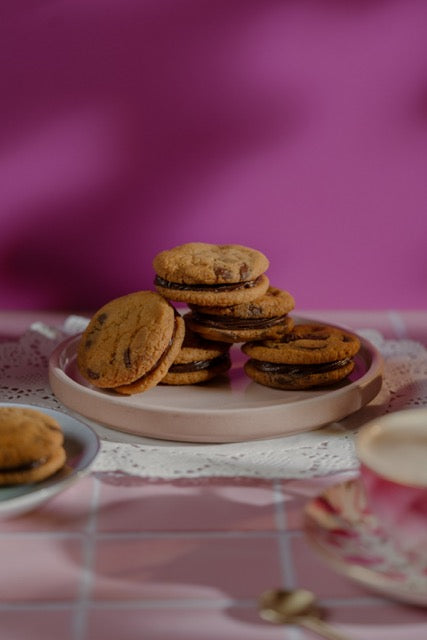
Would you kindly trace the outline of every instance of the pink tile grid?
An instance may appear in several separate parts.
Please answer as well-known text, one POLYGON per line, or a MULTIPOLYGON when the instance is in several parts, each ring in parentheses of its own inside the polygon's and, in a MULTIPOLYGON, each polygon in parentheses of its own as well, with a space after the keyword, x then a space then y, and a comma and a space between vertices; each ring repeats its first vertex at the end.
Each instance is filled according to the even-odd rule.
POLYGON ((24 640, 25 638, 37 640, 73 640, 76 636, 75 621, 76 615, 74 607, 68 604, 62 605, 46 603, 43 607, 39 606, 35 609, 30 605, 5 608, 0 604, 1 637, 7 640, 24 640))
MULTIPOLYGON (((269 640, 312 640, 315 636, 294 627, 274 626, 259 619, 256 600, 263 590, 274 586, 314 589, 332 624, 355 640, 424 640, 427 636, 427 609, 412 607, 383 598, 331 571, 307 544, 302 528, 302 512, 307 500, 338 479, 326 478, 281 482, 216 479, 200 481, 156 482, 140 480, 124 483, 90 475, 31 514, 0 522, 0 639, 87 640, 269 640)), ((354 311, 311 311, 303 315, 356 328, 378 329, 387 338, 412 338, 427 345, 427 312, 391 311, 374 312, 354 311)), ((0 336, 19 336, 14 327, 40 319, 38 313, 22 315, 0 313, 0 336)), ((61 324, 60 314, 44 314, 43 321, 61 324)))
POLYGON ((142 484, 138 479, 127 485, 101 484, 97 527, 99 532, 129 532, 146 531, 177 532, 272 531, 275 527, 275 506, 270 482, 247 480, 245 484, 233 484, 219 478, 200 483, 179 481, 174 484, 142 484))
POLYGON ((33 513, 0 523, 0 602, 1 638, 16 640, 31 638, 78 640, 212 640, 308 640, 314 636, 293 627, 282 627, 263 622, 257 614, 257 599, 263 590, 273 587, 304 587, 315 591, 333 623, 355 639, 394 640, 421 640, 427 637, 427 610, 407 606, 383 599, 328 569, 307 545, 301 526, 301 514, 305 502, 333 479, 282 482, 221 480, 198 483, 187 481, 156 483, 142 480, 128 487, 109 483, 92 476, 83 480, 33 513))
POLYGON ((88 517, 91 508, 90 501, 94 491, 96 481, 91 475, 81 479, 61 494, 60 498, 48 501, 43 507, 25 515, 8 520, 0 521, 0 530, 2 534, 11 533, 45 533, 73 535, 86 532, 88 525, 88 517))
POLYGON ((83 539, 71 533, 63 535, 49 532, 45 534, 14 534, 6 533, 0 535, 0 553, 2 569, 2 577, 0 581, 0 601, 4 603, 27 602, 31 603, 58 602, 73 602, 78 597, 81 579, 81 568, 85 562, 85 547, 83 539))

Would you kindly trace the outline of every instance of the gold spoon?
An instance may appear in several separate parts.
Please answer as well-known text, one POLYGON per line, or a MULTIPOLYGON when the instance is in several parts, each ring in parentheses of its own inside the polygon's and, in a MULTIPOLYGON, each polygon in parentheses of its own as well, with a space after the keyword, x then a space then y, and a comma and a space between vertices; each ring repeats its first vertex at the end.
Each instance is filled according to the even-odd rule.
POLYGON ((273 589, 265 592, 260 596, 258 609, 261 618, 267 621, 278 624, 290 624, 299 625, 316 633, 329 640, 350 640, 336 631, 328 624, 321 619, 320 615, 320 611, 315 602, 315 597, 313 593, 304 589, 287 590, 273 589))

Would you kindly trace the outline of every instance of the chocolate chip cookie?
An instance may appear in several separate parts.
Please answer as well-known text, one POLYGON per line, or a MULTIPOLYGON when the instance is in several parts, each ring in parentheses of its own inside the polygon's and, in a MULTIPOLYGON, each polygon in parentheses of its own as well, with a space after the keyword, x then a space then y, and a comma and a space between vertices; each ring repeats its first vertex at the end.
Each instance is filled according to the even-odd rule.
POLYGON ((79 344, 77 362, 81 375, 95 387, 112 390, 123 395, 129 395, 147 390, 153 387, 164 377, 179 351, 184 337, 185 330, 184 321, 169 302, 155 291, 140 291, 111 300, 94 314, 82 336, 79 344))
POLYGON ((260 251, 240 245, 231 244, 223 245, 196 242, 181 245, 161 252, 154 257, 153 264, 156 275, 154 283, 157 292, 170 300, 200 305, 217 306, 229 306, 252 301, 263 295, 268 289, 269 281, 265 273, 269 266, 269 261, 260 251))
POLYGON ((348 376, 355 366, 354 357, 360 349, 360 339, 354 334, 328 325, 318 324, 297 324, 294 329, 280 340, 269 340, 258 342, 250 342, 242 345, 242 351, 250 358, 244 365, 244 370, 249 377, 263 385, 281 389, 305 389, 322 386, 332 385, 348 376))
POLYGON ((0 407, 0 486, 40 482, 49 477, 64 466, 66 459, 66 454, 63 446, 64 438, 60 424, 52 417, 38 410, 16 406, 12 407, 0 407))
POLYGON ((288 333, 294 327, 294 322, 288 314, 295 306, 295 301, 292 295, 286 291, 270 286, 265 294, 253 301, 227 307, 213 306, 204 306, 189 304, 191 312, 185 316, 192 330, 209 339, 233 343, 269 339, 279 339, 288 333))

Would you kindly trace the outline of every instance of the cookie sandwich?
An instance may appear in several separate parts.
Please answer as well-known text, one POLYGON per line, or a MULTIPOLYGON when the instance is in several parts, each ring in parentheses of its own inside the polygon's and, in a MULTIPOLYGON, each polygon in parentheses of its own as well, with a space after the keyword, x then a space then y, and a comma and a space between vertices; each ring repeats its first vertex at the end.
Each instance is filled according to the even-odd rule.
POLYGON ((15 406, 17 407, 0 407, 0 486, 31 483, 36 483, 46 479, 51 476, 63 467, 66 461, 66 453, 63 446, 64 438, 60 424, 52 417, 38 410, 15 406))
POLYGON ((292 295, 286 291, 270 286, 265 294, 253 301, 227 307, 190 305, 191 312, 185 316, 191 329, 207 339, 235 343, 268 339, 279 339, 288 334, 295 324, 288 314, 295 307, 295 301, 292 295))
POLYGON ((360 342, 357 336, 349 332, 328 325, 318 324, 303 324, 295 326, 293 330, 279 341, 267 340, 259 342, 247 342, 242 347, 242 351, 250 357, 244 365, 245 373, 256 382, 267 386, 280 389, 299 390, 332 385, 346 378, 352 371, 355 365, 354 358, 360 348, 360 342))
POLYGON ((166 374, 181 348, 185 332, 184 321, 169 302, 155 291, 140 291, 111 300, 94 314, 82 336, 78 346, 77 363, 81 375, 95 387, 112 390, 120 394, 129 395, 145 391, 155 386, 166 374))
POLYGON ((162 384, 175 385, 188 385, 201 383, 212 379, 226 372, 231 366, 231 362, 229 351, 231 345, 223 342, 217 342, 205 339, 192 331, 186 323, 186 328, 185 337, 182 346, 174 362, 161 382, 162 384))
POLYGON ((154 257, 153 266, 156 274, 154 283, 157 292, 169 300, 191 304, 214 306, 229 306, 249 302, 262 296, 268 290, 269 280, 265 273, 269 266, 269 262, 265 255, 256 249, 234 244, 221 245, 197 242, 184 244, 161 252, 154 257))

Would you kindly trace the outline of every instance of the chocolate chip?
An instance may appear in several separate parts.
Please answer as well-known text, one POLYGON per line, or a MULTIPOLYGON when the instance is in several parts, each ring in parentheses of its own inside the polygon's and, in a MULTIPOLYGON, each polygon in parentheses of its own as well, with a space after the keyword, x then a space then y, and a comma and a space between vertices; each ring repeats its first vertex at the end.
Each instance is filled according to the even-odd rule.
POLYGON ((242 263, 239 270, 240 276, 242 280, 246 280, 248 279, 250 275, 250 271, 248 266, 246 263, 242 263))
POLYGON ((232 280, 232 272, 224 267, 219 267, 219 266, 214 268, 214 272, 217 277, 226 280, 232 280))
POLYGON ((327 340, 328 336, 323 334, 324 335, 316 334, 308 334, 306 335, 300 336, 296 339, 303 340, 314 340, 323 341, 327 340))
POLYGON ((248 314, 253 317, 258 317, 262 315, 262 311, 260 307, 257 305, 251 303, 248 307, 248 314))
POLYGON ((97 318, 97 322, 102 325, 103 324, 104 324, 107 318, 108 313, 101 313, 97 318))
POLYGON ((87 370, 87 374, 90 379, 96 380, 100 378, 100 374, 99 373, 92 370, 88 368, 87 370))
POLYGON ((128 346, 123 353, 123 358, 126 368, 130 368, 131 366, 131 356, 130 349, 128 346))

